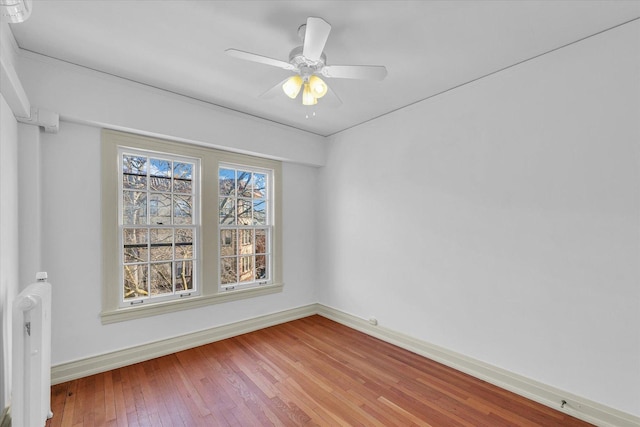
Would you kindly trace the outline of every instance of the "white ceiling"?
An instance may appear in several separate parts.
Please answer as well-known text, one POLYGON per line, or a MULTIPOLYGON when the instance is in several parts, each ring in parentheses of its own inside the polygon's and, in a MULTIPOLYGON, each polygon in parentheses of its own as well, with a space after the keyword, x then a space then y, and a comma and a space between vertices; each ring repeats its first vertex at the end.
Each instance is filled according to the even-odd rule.
POLYGON ((333 134, 489 74, 640 17, 640 1, 268 1, 72 0, 34 0, 32 16, 24 23, 10 25, 19 47, 23 49, 228 108, 324 136, 333 134), (301 44, 296 31, 309 15, 321 17, 333 25, 325 50, 328 64, 386 65, 388 77, 382 82, 335 79, 325 79, 344 104, 330 109, 321 99, 316 107, 305 107, 281 93, 274 99, 259 98, 261 94, 288 76, 290 72, 265 65, 243 61, 226 55, 224 49, 234 48, 288 61, 289 50, 301 44), (311 108, 317 114, 305 119, 311 108))

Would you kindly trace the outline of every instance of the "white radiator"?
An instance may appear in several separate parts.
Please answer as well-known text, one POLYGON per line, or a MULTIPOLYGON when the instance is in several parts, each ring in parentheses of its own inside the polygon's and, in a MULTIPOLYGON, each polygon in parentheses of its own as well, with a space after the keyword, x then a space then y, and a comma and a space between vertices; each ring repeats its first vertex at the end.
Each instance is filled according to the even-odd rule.
POLYGON ((18 295, 13 303, 13 315, 12 319, 13 345, 12 360, 13 366, 11 411, 12 425, 18 427, 41 427, 45 425, 47 419, 53 416, 50 408, 51 398, 50 393, 51 387, 51 285, 47 281, 47 273, 37 273, 36 278, 36 283, 31 284, 18 295))

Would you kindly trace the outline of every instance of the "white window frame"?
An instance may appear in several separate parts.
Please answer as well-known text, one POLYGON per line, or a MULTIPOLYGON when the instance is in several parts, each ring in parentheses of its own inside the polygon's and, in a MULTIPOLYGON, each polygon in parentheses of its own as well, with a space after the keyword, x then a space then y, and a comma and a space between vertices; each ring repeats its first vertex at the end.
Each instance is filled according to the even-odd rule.
MULTIPOLYGON (((201 170, 200 159, 162 152, 138 149, 128 147, 118 146, 118 168, 120 175, 119 180, 122 184, 123 165, 123 155, 143 156, 160 160, 177 161, 193 164, 192 179, 192 191, 190 195, 193 197, 192 216, 192 224, 151 224, 149 220, 152 214, 152 204, 150 199, 145 223, 136 225, 124 224, 123 219, 124 199, 123 195, 126 191, 120 183, 118 195, 118 212, 119 228, 118 239, 120 251, 120 307, 126 307, 134 305, 156 303, 201 295, 201 271, 199 267, 201 250, 200 240, 201 228, 201 203, 200 180, 201 170), (193 250, 195 255, 193 259, 192 289, 182 290, 175 290, 171 293, 156 296, 152 295, 128 298, 124 294, 124 265, 135 265, 125 262, 123 249, 124 243, 124 232, 125 228, 144 228, 150 231, 157 228, 168 228, 172 229, 187 228, 194 228, 193 243, 193 250)), ((137 265, 150 265, 160 263, 149 260, 145 262, 141 262, 137 265)), ((147 165, 147 183, 150 179, 151 175, 150 167, 147 165)), ((173 206, 170 206, 171 217, 173 218, 173 206)), ((147 189, 147 194, 158 193, 147 189)), ((173 262, 177 261, 173 256, 171 260, 173 271, 173 262)), ((151 245, 149 238, 146 245, 151 245)), ((149 274, 146 281, 150 280, 149 274)), ((175 193, 179 196, 183 193, 175 193)), ((151 252, 150 246, 147 251, 151 252)))
MULTIPOLYGON (((257 279, 246 281, 241 281, 230 283, 223 283, 222 276, 222 265, 219 270, 219 281, 220 291, 228 291, 267 285, 273 283, 272 271, 273 267, 272 244, 273 224, 272 190, 273 176, 273 170, 248 166, 239 164, 219 163, 219 169, 227 169, 236 171, 236 181, 238 171, 249 172, 253 174, 262 174, 266 176, 266 193, 265 197, 260 199, 265 201, 266 205, 265 210, 266 216, 264 224, 257 224, 243 225, 236 222, 232 224, 218 224, 220 247, 220 262, 222 263, 223 258, 229 259, 234 258, 237 260, 236 265, 237 274, 250 272, 255 273, 255 257, 253 265, 247 261, 248 257, 242 255, 238 248, 235 255, 226 256, 222 254, 222 247, 227 245, 222 244, 222 230, 234 230, 236 233, 236 246, 251 244, 255 237, 255 231, 259 229, 266 229, 266 252, 258 254, 266 256, 266 267, 268 274, 267 278, 257 279), (240 230, 252 231, 253 239, 251 237, 245 241, 245 236, 249 233, 241 233, 240 230)), ((246 199, 235 194, 234 200, 246 199)), ((256 252, 252 252, 252 256, 258 255, 256 252)), ((226 198, 223 194, 220 198, 226 198)))
POLYGON ((205 146, 164 140, 116 131, 103 129, 102 134, 102 265, 102 306, 101 319, 103 324, 129 320, 171 312, 280 292, 283 288, 282 273, 282 164, 278 161, 216 149, 205 146), (120 147, 166 154, 170 156, 198 159, 200 163, 200 231, 196 243, 199 247, 197 279, 199 284, 199 292, 186 298, 149 300, 141 304, 122 304, 121 276, 122 264, 119 211, 121 174, 118 155, 120 147), (234 165, 251 169, 272 170, 271 192, 270 197, 271 203, 272 227, 270 235, 271 243, 271 282, 264 284, 256 283, 252 286, 229 289, 219 286, 220 255, 220 238, 218 214, 218 171, 221 164, 234 165))

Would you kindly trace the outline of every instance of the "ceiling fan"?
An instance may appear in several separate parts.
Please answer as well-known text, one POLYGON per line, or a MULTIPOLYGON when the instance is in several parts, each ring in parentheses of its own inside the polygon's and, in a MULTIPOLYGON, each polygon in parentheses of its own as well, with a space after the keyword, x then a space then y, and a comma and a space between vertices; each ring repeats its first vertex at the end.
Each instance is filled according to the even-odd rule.
POLYGON ((285 94, 293 99, 297 98, 302 88, 302 105, 316 105, 317 101, 329 92, 328 86, 320 77, 374 80, 383 80, 387 74, 385 66, 357 65, 326 65, 326 56, 323 51, 332 26, 320 17, 308 17, 306 23, 299 27, 298 34, 302 39, 303 45, 294 48, 289 55, 289 62, 235 49, 226 49, 226 53, 237 58, 277 67, 296 73, 266 92, 262 96, 274 95, 280 86, 285 94))

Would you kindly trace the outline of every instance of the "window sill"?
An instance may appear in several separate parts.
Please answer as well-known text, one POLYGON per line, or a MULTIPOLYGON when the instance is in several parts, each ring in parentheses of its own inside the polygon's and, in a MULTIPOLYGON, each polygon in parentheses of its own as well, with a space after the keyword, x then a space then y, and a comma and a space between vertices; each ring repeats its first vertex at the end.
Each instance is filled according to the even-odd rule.
POLYGON ((283 284, 272 284, 247 289, 231 290, 221 292, 211 295, 203 295, 181 300, 176 300, 139 306, 120 308, 113 310, 106 310, 101 313, 101 318, 102 324, 108 324, 125 321, 167 313, 201 307, 209 305, 222 303, 281 292, 284 286, 283 284))

